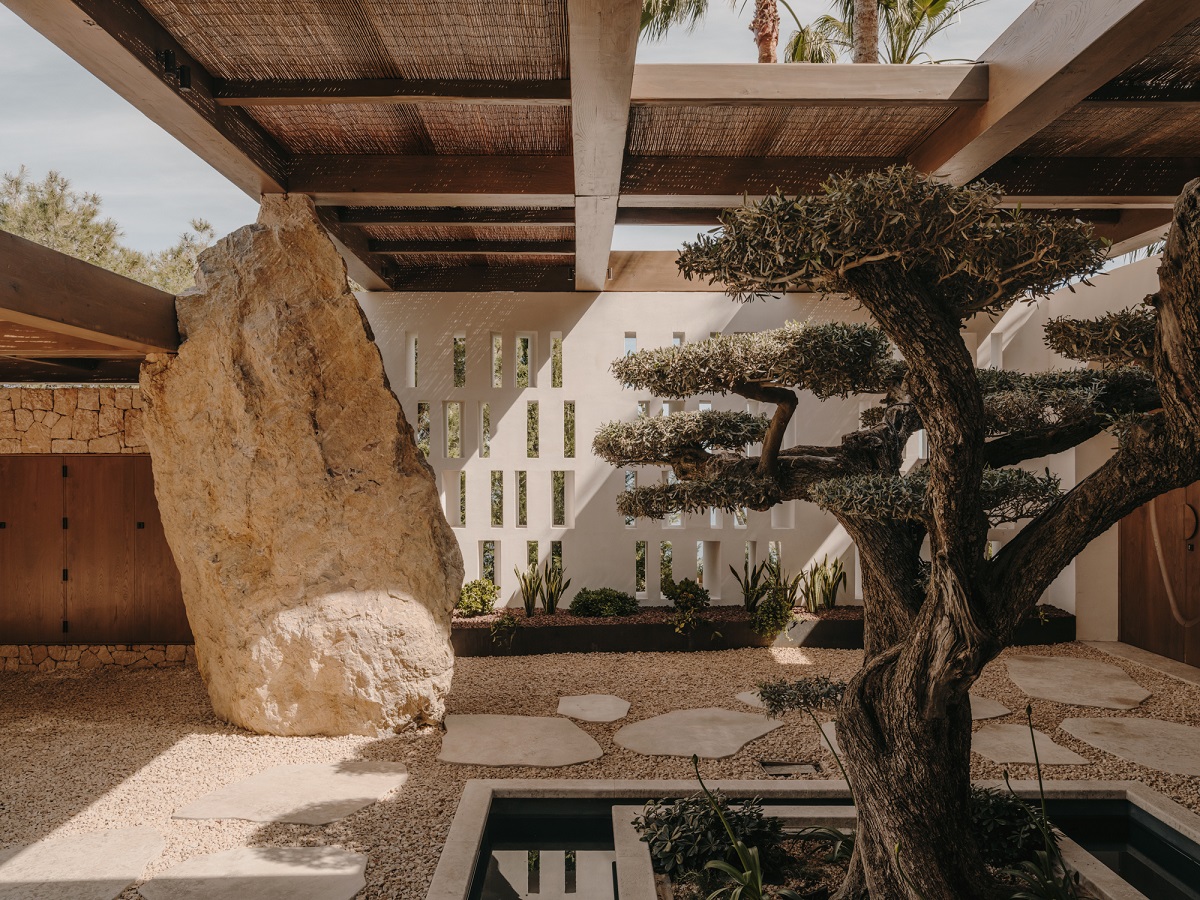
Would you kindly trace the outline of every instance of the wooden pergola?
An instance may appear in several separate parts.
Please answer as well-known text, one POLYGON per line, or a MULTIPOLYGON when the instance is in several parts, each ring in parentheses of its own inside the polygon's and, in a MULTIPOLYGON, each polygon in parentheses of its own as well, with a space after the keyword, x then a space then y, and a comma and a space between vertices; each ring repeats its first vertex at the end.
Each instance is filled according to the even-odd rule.
POLYGON ((1191 0, 1038 0, 971 66, 636 64, 640 0, 445 0, 301 0, 287 5, 256 0, 3 0, 14 11, 248 193, 303 192, 313 197, 359 284, 377 290, 687 290, 674 271, 672 253, 609 251, 616 223, 713 225, 717 210, 772 191, 809 192, 829 174, 908 162, 960 184, 984 177, 1003 186, 1008 203, 1088 219, 1123 252, 1162 233, 1175 195, 1200 169, 1200 8, 1191 0))

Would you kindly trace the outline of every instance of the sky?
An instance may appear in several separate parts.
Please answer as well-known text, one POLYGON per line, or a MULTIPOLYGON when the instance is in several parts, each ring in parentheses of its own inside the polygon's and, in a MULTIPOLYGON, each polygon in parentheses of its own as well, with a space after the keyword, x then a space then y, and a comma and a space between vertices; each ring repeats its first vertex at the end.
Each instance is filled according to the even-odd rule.
MULTIPOLYGON (((254 220, 258 208, 255 202, 7 9, 0 5, 0 172, 13 173, 23 164, 37 180, 53 168, 69 179, 76 189, 100 194, 104 213, 121 224, 127 245, 150 252, 172 245, 193 218, 207 219, 221 235, 254 220)), ((753 14, 752 3, 736 10, 723 0, 713 0, 707 18, 693 33, 678 32, 657 43, 643 43, 638 52, 639 62, 755 62, 756 50, 748 26, 753 14)), ((1027 5, 1026 0, 991 0, 967 12, 933 47, 935 57, 976 59, 1027 5)), ((619 227, 613 249, 670 249, 678 246, 687 229, 619 227)), ((827 0, 792 0, 791 5, 802 20, 808 22, 827 10, 827 0)), ((785 8, 781 5, 784 41, 794 27, 785 8)))

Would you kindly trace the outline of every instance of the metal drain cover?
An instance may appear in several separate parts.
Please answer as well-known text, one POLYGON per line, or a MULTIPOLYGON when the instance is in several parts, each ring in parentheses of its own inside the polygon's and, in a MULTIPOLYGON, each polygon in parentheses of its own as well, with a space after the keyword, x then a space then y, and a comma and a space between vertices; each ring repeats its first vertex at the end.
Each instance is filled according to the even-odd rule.
POLYGON ((810 775, 819 774, 821 770, 819 763, 788 760, 759 760, 759 765, 768 776, 775 777, 786 777, 798 775, 810 775))

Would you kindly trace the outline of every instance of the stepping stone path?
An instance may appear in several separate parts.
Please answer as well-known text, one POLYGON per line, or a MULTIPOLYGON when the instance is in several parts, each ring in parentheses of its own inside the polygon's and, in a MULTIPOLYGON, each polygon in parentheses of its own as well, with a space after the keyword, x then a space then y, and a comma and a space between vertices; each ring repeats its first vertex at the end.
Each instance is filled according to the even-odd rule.
POLYGON ((743 703, 756 708, 765 709, 766 705, 761 699, 757 691, 749 691, 736 694, 735 698, 743 703))
POLYGON ((1061 726, 1067 732, 1090 745, 1128 761, 1169 773, 1200 776, 1200 728, 1177 723, 1141 718, 1072 718, 1064 721, 1061 726))
POLYGON ((376 802, 389 792, 403 786, 408 776, 406 767, 400 763, 348 760, 342 762, 276 766, 243 780, 229 784, 176 810, 174 819, 238 819, 257 822, 274 822, 317 825, 330 823, 376 802))
POLYGON ((591 694, 587 695, 569 696, 560 697, 557 714, 582 721, 595 722, 613 722, 625 717, 629 711, 630 703, 622 698, 611 695, 591 694))
POLYGON ((141 885, 138 890, 146 900, 324 900, 351 900, 366 884, 364 875, 367 856, 333 847, 256 847, 235 849, 190 859, 141 885))
POLYGON ((835 753, 841 755, 841 748, 837 738, 836 723, 832 721, 821 723, 821 731, 824 736, 820 741, 821 749, 828 752, 831 744, 835 753))
POLYGON ((1010 677, 1024 693, 1031 697, 1069 705, 1115 709, 1134 709, 1152 694, 1135 682, 1121 669, 1116 666, 1096 660, 1073 658, 1033 656, 1019 656, 1008 660, 1008 672, 1010 677))
POLYGON ((613 738, 618 745, 644 755, 689 756, 695 754, 703 758, 716 759, 734 755, 747 743, 780 727, 783 723, 770 720, 763 716, 717 708, 704 708, 674 711, 622 727, 613 738))
POLYGON ((112 900, 140 877, 146 865, 163 852, 165 841, 158 831, 150 827, 141 826, 97 832, 42 841, 31 845, 0 849, 0 899, 5 900, 112 900))
POLYGON ((970 697, 972 720, 978 721, 1008 715, 1011 711, 998 702, 986 697, 972 693, 970 697))
MULTIPOLYGON (((1030 730, 1026 725, 1014 724, 1009 725, 991 724, 974 731, 971 750, 997 763, 1035 763, 1034 746, 1030 739, 1030 730)), ((1044 765, 1088 765, 1090 761, 1066 747, 1057 744, 1045 733, 1035 730, 1034 734, 1039 762, 1044 765)))
POLYGON ((497 715, 451 715, 445 717, 445 732, 439 759, 444 762, 483 766, 516 766, 559 767, 602 757, 602 751, 594 739, 572 722, 564 718, 497 715))

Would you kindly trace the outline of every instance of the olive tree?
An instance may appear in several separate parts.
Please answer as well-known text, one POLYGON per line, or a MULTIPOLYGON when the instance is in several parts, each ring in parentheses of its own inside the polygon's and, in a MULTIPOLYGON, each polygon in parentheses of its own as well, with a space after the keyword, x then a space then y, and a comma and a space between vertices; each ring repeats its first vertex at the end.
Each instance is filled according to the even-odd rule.
POLYGON ((1060 572, 1091 541, 1145 501, 1200 477, 1200 181, 1189 184, 1176 207, 1159 274, 1161 288, 1137 307, 1090 321, 1052 320, 1045 330, 1050 348, 1093 366, 1035 374, 977 369, 963 338, 963 321, 1037 298, 1101 270, 1108 251, 1085 224, 1000 209, 1000 190, 990 185, 951 186, 904 168, 832 180, 815 197, 776 197, 722 214, 722 229, 685 246, 678 263, 684 275, 720 281, 741 302, 793 289, 848 296, 866 308, 875 324, 790 324, 780 329, 634 353, 611 366, 621 383, 668 399, 730 393, 774 406, 770 417, 738 412, 687 412, 603 426, 593 449, 616 466, 669 465, 677 478, 618 495, 622 514, 655 518, 712 507, 765 509, 788 500, 809 500, 833 515, 855 541, 860 555, 865 613, 865 659, 837 709, 838 732, 859 815, 855 853, 839 898, 984 899, 998 892, 968 836, 970 717, 968 690, 1060 572), (877 395, 860 427, 833 446, 783 446, 801 390, 820 398, 877 395), (1070 449, 1106 431, 1116 447, 1108 462, 1067 491, 1035 460, 1070 449), (920 428, 928 435, 928 460, 914 471, 901 470, 906 442, 920 428), (1026 523, 994 556, 987 552, 989 527, 1014 520, 1026 523))

